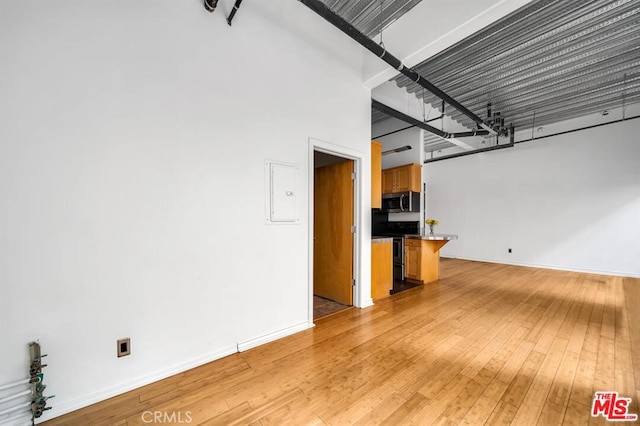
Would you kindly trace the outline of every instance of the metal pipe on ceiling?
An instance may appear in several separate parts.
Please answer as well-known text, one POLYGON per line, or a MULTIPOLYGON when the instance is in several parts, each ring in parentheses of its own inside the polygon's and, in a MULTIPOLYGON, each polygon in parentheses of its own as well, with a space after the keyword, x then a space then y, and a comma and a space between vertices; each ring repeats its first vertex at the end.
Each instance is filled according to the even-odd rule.
POLYGON ((242 2, 242 0, 236 0, 236 1, 229 16, 228 15, 227 22, 230 27, 231 25, 235 15, 240 6, 242 2))
POLYGON ((429 125, 390 107, 379 102, 372 98, 372 108, 373 108, 390 116, 396 118, 414 126, 430 132, 445 139, 454 138, 476 136, 484 136, 489 134, 489 131, 485 130, 479 130, 464 132, 448 133, 429 125))
POLYGON ((497 133, 478 116, 440 89, 428 81, 412 69, 407 67, 397 58, 388 52, 385 47, 381 46, 374 41, 363 34, 356 28, 337 14, 331 10, 323 3, 319 0, 298 0, 303 4, 323 18, 378 57, 407 77, 435 95, 468 117, 491 134, 495 135, 497 133))
POLYGON ((592 125, 555 133, 527 139, 515 141, 515 136, 513 130, 511 130, 510 143, 502 145, 497 145, 481 149, 471 151, 467 151, 444 156, 428 159, 423 162, 425 163, 429 163, 446 160, 478 153, 491 151, 513 147, 517 144, 524 143, 561 135, 577 132, 590 129, 609 125, 635 119, 640 119, 640 115, 628 118, 624 118, 609 122, 592 125))
POLYGON ((374 139, 374 140, 380 138, 394 134, 410 129, 416 127, 415 125, 411 125, 406 127, 405 127, 383 134, 373 137, 371 138, 374 139))
POLYGON ((424 164, 428 163, 440 161, 480 153, 498 150, 513 147, 515 143, 508 143, 510 144, 496 145, 489 147, 468 151, 443 156, 424 160, 424 164))

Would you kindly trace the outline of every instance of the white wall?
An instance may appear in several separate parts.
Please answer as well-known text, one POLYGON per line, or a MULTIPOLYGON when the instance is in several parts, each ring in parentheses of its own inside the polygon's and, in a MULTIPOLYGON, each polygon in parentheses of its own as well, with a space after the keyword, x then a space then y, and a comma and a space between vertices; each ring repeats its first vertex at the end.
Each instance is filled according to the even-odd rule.
POLYGON ((459 234, 459 240, 451 242, 442 249, 443 256, 629 276, 640 277, 640 169, 638 165, 640 146, 637 142, 640 119, 624 122, 520 144, 513 148, 426 164, 425 171, 427 181, 429 215, 439 220, 438 232, 459 234))
MULTIPOLYGON (((57 395, 51 417, 235 351, 238 343, 294 331, 308 326, 309 136, 362 153, 364 165, 370 162, 370 93, 361 85, 362 49, 298 2, 286 0, 244 3, 230 29, 224 19, 234 1, 221 1, 214 15, 205 11, 200 1, 62 1, 6 0, 0 3, 0 286, 0 385, 27 376, 27 342, 38 338, 49 356, 46 372, 47 392, 57 395), (278 160, 299 165, 299 225, 271 226, 265 225, 264 160, 278 160), (116 339, 131 336, 132 356, 116 359, 116 339)), ((365 178, 359 202, 365 212, 370 210, 369 182, 365 178)), ((368 244, 363 244, 361 269, 370 270, 368 244)))

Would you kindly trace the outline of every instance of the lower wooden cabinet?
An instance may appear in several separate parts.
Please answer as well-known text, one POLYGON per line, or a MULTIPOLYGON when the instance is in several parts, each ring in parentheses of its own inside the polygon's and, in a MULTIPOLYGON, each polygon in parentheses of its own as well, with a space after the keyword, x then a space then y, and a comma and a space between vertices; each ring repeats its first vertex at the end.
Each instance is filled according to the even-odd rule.
POLYGON ((422 251, 421 247, 420 240, 415 240, 417 244, 410 240, 406 240, 405 247, 405 278, 412 279, 417 281, 421 281, 421 263, 422 251))
POLYGON ((439 264, 440 256, 439 251, 449 240, 425 240, 405 238, 405 279, 410 281, 426 283, 439 280, 439 264))
POLYGON ((389 296, 393 285, 393 244, 391 240, 379 242, 372 240, 371 253, 371 289, 372 299, 378 299, 389 296))

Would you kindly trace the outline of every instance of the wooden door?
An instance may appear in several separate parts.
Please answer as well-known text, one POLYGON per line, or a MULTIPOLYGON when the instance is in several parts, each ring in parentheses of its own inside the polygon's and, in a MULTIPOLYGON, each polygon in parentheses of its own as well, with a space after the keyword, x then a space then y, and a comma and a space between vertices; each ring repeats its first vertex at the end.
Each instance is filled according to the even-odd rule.
POLYGON ((314 200, 314 294, 348 305, 352 305, 353 251, 353 235, 351 229, 353 224, 354 212, 353 202, 354 196, 352 174, 355 163, 351 160, 315 169, 314 200))

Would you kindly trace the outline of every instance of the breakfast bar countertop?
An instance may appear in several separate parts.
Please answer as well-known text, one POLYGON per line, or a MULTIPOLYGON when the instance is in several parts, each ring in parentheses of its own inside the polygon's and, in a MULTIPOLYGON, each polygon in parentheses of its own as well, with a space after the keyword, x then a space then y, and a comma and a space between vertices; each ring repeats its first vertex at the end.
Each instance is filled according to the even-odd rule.
POLYGON ((409 239, 432 240, 438 241, 447 240, 445 241, 458 239, 458 235, 452 234, 431 234, 427 233, 423 233, 416 235, 405 235, 405 238, 409 239))

